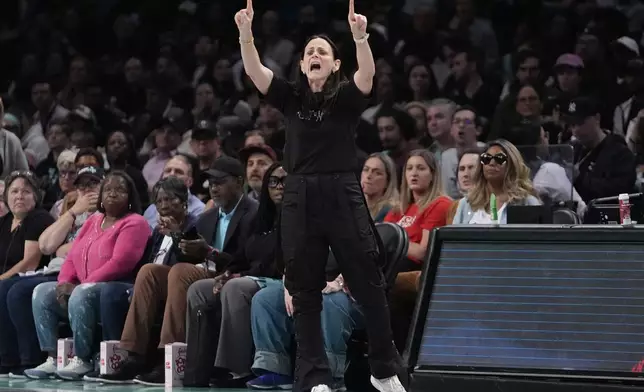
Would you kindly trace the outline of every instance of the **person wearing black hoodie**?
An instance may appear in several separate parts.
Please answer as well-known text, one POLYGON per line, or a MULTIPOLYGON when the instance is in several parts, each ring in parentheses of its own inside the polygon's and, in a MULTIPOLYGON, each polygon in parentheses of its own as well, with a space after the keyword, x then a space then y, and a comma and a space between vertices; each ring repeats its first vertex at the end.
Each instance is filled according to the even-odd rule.
POLYGON ((600 127, 600 107, 595 99, 588 97, 579 97, 572 100, 566 105, 562 105, 561 112, 564 123, 569 126, 575 139, 574 144, 574 186, 584 201, 587 203, 596 198, 616 196, 621 193, 629 193, 633 191, 636 177, 635 169, 636 165, 635 157, 628 148, 623 138, 609 133, 600 127))

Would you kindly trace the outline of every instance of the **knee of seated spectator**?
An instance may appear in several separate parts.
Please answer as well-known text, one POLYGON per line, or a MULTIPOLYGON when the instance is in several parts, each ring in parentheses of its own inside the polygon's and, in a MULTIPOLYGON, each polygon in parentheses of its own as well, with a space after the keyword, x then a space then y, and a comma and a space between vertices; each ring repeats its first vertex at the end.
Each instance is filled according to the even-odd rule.
POLYGON ((88 305, 89 301, 89 296, 91 295, 92 291, 96 289, 96 283, 85 283, 79 285, 74 288, 70 296, 68 303, 68 308, 70 312, 78 311, 83 307, 88 305))
POLYGON ((187 294, 187 298, 189 302, 194 298, 198 298, 200 296, 199 293, 200 290, 199 285, 195 284, 197 283, 195 282, 188 287, 187 294))
POLYGON ((323 295, 322 308, 321 316, 323 325, 329 323, 333 323, 341 318, 350 318, 351 314, 351 305, 352 307, 351 299, 344 292, 337 292, 335 293, 323 295))
POLYGON ((224 297, 232 295, 237 295, 242 294, 245 290, 244 291, 246 280, 249 278, 245 278, 234 278, 229 281, 225 283, 221 291, 221 296, 224 297))
POLYGON ((183 279, 183 277, 194 271, 194 268, 199 268, 194 265, 187 263, 178 263, 171 267, 169 273, 168 280, 176 281, 177 280, 183 279))
POLYGON ((4 280, 0 281, 0 301, 5 301, 11 288, 12 288, 15 283, 15 279, 6 279, 8 280, 4 280))
POLYGON ((193 281, 188 280, 187 277, 193 274, 195 268, 199 268, 192 264, 186 263, 180 263, 175 265, 170 269, 168 277, 168 292, 182 289, 182 287, 185 292, 193 281))
POLYGON ((262 289, 254 295, 251 302, 251 306, 264 307, 269 304, 284 303, 284 285, 273 285, 262 289))
POLYGON ((163 273, 167 273, 168 270, 166 266, 155 264, 145 264, 138 272, 136 276, 135 284, 150 284, 155 281, 157 276, 163 273))
POLYGON ((6 297, 6 301, 9 306, 13 304, 22 304, 27 299, 31 298, 31 294, 33 293, 33 290, 29 291, 26 291, 26 288, 20 287, 20 284, 13 284, 7 292, 6 297), (26 294, 29 293, 29 295, 26 294))
POLYGON ((105 285, 101 288, 100 299, 101 307, 106 306, 112 306, 113 304, 117 304, 128 301, 128 291, 131 287, 130 285, 119 282, 109 282, 103 284, 105 285))
POLYGON ((56 298, 55 290, 56 288, 57 282, 46 282, 40 284, 36 286, 32 294, 32 303, 34 307, 46 307, 55 302, 56 298))

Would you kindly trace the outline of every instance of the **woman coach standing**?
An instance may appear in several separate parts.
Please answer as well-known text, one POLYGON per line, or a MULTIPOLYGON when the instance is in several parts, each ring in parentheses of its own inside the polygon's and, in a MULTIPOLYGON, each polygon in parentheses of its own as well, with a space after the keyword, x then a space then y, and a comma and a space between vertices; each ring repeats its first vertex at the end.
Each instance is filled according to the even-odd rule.
POLYGON ((289 309, 292 297, 298 351, 296 365, 294 391, 327 392, 332 381, 322 339, 320 313, 322 306, 322 290, 326 287, 325 268, 330 246, 355 299, 362 305, 369 336, 369 357, 372 374, 371 383, 381 392, 405 392, 396 374, 399 356, 393 344, 382 275, 378 266, 379 249, 373 226, 355 171, 358 166, 354 138, 360 115, 367 105, 367 97, 372 89, 375 66, 368 40, 366 17, 354 13, 353 0, 349 2, 349 23, 356 46, 358 69, 349 81, 340 72, 337 46, 326 36, 315 36, 308 39, 302 54, 299 78, 293 83, 284 81, 263 65, 253 42, 252 29, 253 9, 251 0, 247 0, 247 6, 235 15, 244 67, 247 74, 269 103, 283 112, 287 123, 284 167, 288 175, 285 187, 282 211, 281 234, 285 265, 285 300, 289 309))

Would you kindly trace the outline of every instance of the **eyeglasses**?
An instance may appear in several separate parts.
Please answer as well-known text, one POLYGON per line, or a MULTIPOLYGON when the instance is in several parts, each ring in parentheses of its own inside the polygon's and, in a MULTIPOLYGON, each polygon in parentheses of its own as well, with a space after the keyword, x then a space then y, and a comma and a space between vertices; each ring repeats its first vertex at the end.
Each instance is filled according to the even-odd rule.
POLYGON ((34 173, 30 171, 14 171, 10 173, 10 177, 24 176, 29 177, 34 177, 34 173))
POLYGON ((485 165, 489 165, 492 161, 495 161, 498 165, 502 165, 506 163, 507 161, 507 155, 501 152, 494 155, 492 155, 488 153, 484 153, 480 155, 480 160, 481 164, 485 165))
POLYGON ((100 182, 94 181, 85 181, 76 185, 77 190, 84 191, 86 191, 95 188, 99 186, 100 182))
POLYGON ((282 177, 274 176, 270 176, 268 182, 268 187, 274 189, 281 185, 283 187, 285 186, 286 176, 282 177))

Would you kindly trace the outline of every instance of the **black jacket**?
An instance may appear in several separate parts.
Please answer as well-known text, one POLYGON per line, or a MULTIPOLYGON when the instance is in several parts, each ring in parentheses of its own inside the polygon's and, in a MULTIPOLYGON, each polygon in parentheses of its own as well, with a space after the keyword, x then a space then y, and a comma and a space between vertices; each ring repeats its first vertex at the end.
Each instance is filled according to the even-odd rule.
POLYGON ((579 164, 579 173, 574 182, 575 189, 586 203, 597 198, 616 196, 621 193, 633 193, 636 176, 636 159, 621 137, 608 134, 599 146, 590 151, 579 145, 575 145, 575 164, 579 164))
MULTIPOLYGON (((165 237, 157 228, 155 228, 148 240, 145 251, 132 277, 132 281, 142 266, 146 264, 153 263, 165 237)), ((184 262, 193 263, 198 263, 202 261, 190 260, 179 251, 178 244, 173 241, 173 243, 169 251, 166 253, 163 261, 163 265, 172 266, 178 263, 184 262)), ((182 231, 185 233, 194 227, 195 227, 198 220, 198 216, 192 214, 188 214, 182 231)))
POLYGON ((239 254, 239 258, 234 260, 235 264, 238 268, 237 272, 244 276, 253 276, 280 279, 284 273, 279 266, 284 264, 277 261, 277 257, 280 257, 281 252, 277 252, 279 239, 277 228, 267 233, 258 233, 254 234, 249 238, 244 247, 244 251, 239 254))
MULTIPOLYGON (((254 220, 258 207, 258 203, 244 194, 239 202, 228 226, 223 246, 222 254, 214 258, 214 261, 218 271, 222 271, 227 270, 232 273, 236 273, 247 269, 245 259, 243 255, 245 245, 252 233, 254 220)), ((209 245, 213 244, 216 236, 220 210, 219 208, 214 208, 203 213, 196 224, 198 233, 204 238, 209 245)))

